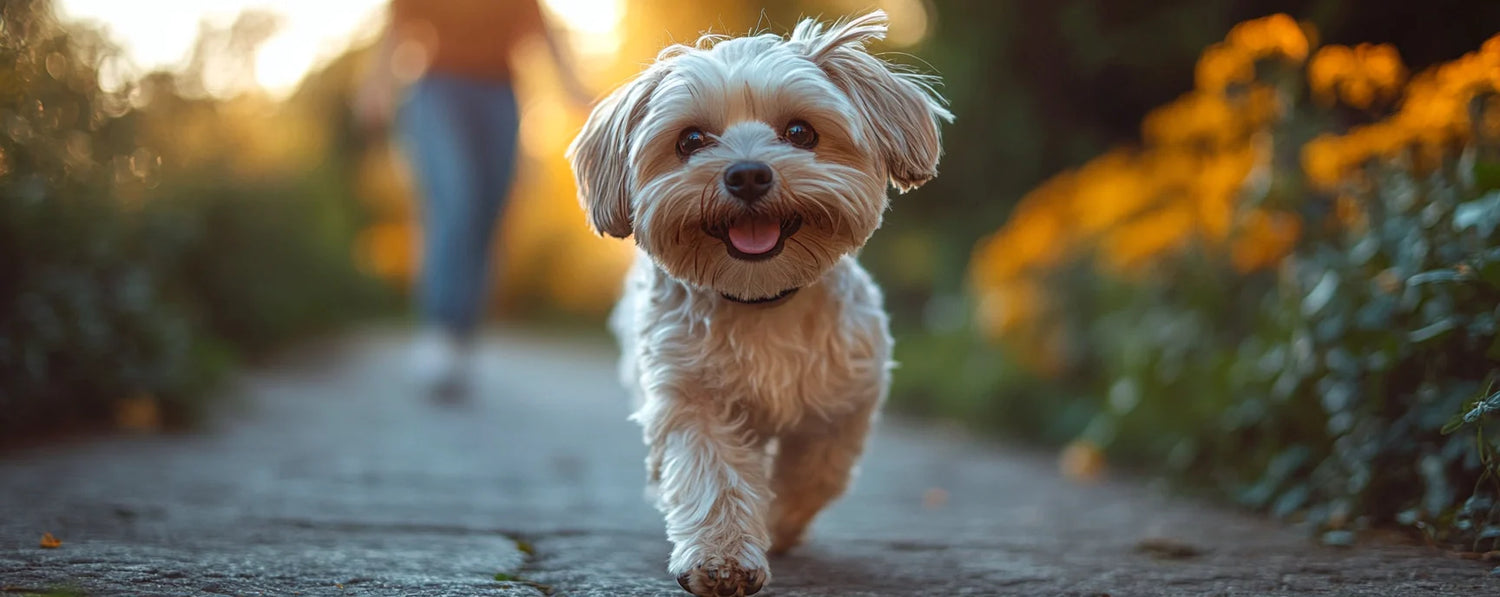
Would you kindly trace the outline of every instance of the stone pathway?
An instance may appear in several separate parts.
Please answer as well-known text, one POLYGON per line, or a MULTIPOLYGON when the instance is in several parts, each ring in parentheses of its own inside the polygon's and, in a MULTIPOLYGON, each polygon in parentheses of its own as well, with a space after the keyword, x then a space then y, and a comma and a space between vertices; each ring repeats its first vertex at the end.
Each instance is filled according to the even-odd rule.
MULTIPOLYGON (((686 596, 665 572, 666 544, 658 517, 643 498, 643 448, 613 373, 613 348, 602 344, 498 332, 485 340, 480 396, 467 404, 439 405, 416 398, 402 382, 405 335, 379 330, 285 357, 240 379, 231 404, 205 430, 189 435, 109 437, 0 454, 0 586, 10 592, 69 590, 98 595, 459 595, 686 596), (44 531, 63 541, 57 550, 38 547, 44 531)), ((1081 596, 1188 595, 1500 595, 1500 582, 1485 565, 1414 546, 1363 544, 1351 549, 1321 548, 1293 531, 1254 517, 1162 495, 1123 479, 1083 487, 1058 478, 1052 456, 967 438, 952 429, 887 419, 880 426, 855 489, 816 524, 810 544, 774 563, 767 597, 953 595, 1081 596), (1159 538, 1192 547, 1198 554, 1176 559, 1142 552, 1141 541, 1159 538)))

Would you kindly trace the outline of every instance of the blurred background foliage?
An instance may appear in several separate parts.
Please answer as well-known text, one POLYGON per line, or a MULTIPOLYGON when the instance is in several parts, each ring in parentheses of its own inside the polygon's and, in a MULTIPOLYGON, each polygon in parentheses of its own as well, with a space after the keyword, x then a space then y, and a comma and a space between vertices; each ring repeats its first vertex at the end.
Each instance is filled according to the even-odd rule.
MULTIPOLYGON (((1474 548, 1495 548, 1496 317, 1499 110, 1492 96, 1500 67, 1500 4, 1484 0, 1375 3, 1346 0, 765 0, 686 1, 545 0, 579 57, 581 73, 601 94, 640 69, 664 44, 694 40, 701 32, 787 31, 802 15, 844 15, 878 6, 892 15, 886 57, 940 73, 958 122, 946 129, 942 176, 914 194, 900 196, 862 257, 885 287, 898 339, 893 407, 1064 447, 1064 471, 1087 479, 1106 462, 1168 477, 1310 525, 1334 543, 1371 524, 1398 522, 1474 548)), ((187 417, 226 367, 299 337, 366 316, 398 314, 413 274, 418 226, 399 147, 352 124, 347 99, 367 63, 369 31, 312 69, 290 93, 277 97, 254 85, 258 51, 282 26, 274 15, 250 10, 231 22, 203 25, 191 55, 177 68, 121 79, 119 50, 98 26, 59 22, 47 0, 10 0, 0 14, 0 361, 0 432, 100 420, 151 425, 187 417)), ((539 44, 515 65, 522 115, 519 177, 500 233, 494 313, 502 319, 598 330, 634 248, 587 231, 562 152, 586 116, 567 107, 539 44)))
POLYGON ((1500 35, 1454 60, 1410 73, 1393 45, 1316 45, 1316 27, 1279 14, 1238 24, 1197 58, 1193 89, 1144 116, 1140 141, 1051 178, 1023 197, 1001 230, 980 243, 970 267, 978 326, 1018 369, 962 389, 1000 425, 1056 441, 1074 437, 1062 463, 1066 471, 1086 478, 1105 455, 1220 492, 1248 505, 1304 520, 1330 543, 1343 543, 1371 524, 1398 522, 1422 529, 1434 540, 1468 542, 1476 552, 1495 548, 1500 537, 1500 463, 1495 462, 1494 382, 1500 379, 1500 238, 1500 196, 1494 175, 1500 129, 1500 35))
MULTIPOLYGON (((189 419, 220 374, 237 359, 257 356, 299 335, 373 312, 395 301, 378 281, 355 270, 348 248, 364 221, 348 184, 339 141, 342 100, 312 88, 281 105, 247 95, 223 101, 193 94, 195 71, 160 73, 108 92, 100 87, 100 71, 119 58, 119 50, 95 30, 60 26, 45 0, 0 3, 0 259, 0 434, 11 436, 73 425, 115 421, 127 426, 152 428, 189 419), (278 127, 296 134, 266 134, 266 127, 278 127)), ((246 34, 241 29, 204 32, 205 40, 246 34)))

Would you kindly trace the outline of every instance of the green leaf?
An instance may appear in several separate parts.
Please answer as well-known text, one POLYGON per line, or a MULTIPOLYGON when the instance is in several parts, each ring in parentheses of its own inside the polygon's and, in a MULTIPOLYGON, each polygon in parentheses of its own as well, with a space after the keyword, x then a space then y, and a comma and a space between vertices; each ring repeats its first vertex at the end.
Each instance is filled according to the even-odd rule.
POLYGON ((1482 161, 1478 161, 1473 168, 1475 187, 1479 189, 1500 189, 1500 163, 1482 161))
POLYGON ((1464 423, 1475 423, 1488 414, 1494 412, 1500 412, 1500 391, 1476 402, 1473 408, 1462 417, 1464 423))
POLYGON ((1311 492, 1307 484, 1299 483, 1284 491, 1273 503, 1270 510, 1273 517, 1284 518, 1291 515, 1306 504, 1311 492))
POLYGON ((1473 279, 1473 275, 1470 273, 1448 269, 1426 271, 1412 276, 1407 281, 1408 287, 1436 283, 1452 283, 1468 281, 1473 279))
POLYGON ((1465 426, 1464 415, 1455 415, 1441 428, 1440 433, 1443 435, 1449 435, 1465 426))
POLYGON ((1455 209, 1453 216, 1454 227, 1460 231, 1472 228, 1476 229, 1481 237, 1489 237, 1500 224, 1500 192, 1492 192, 1483 197, 1460 204, 1455 209))
POLYGON ((1446 318, 1424 327, 1409 333, 1408 340, 1413 343, 1424 343, 1442 336, 1451 331, 1457 327, 1457 321, 1453 318, 1446 318))
POLYGON ((1500 288, 1500 247, 1494 247, 1480 254, 1473 261, 1473 266, 1478 278, 1493 288, 1500 288))
POLYGON ((1321 278, 1314 288, 1307 293, 1302 302, 1302 311, 1305 316, 1312 317, 1316 315, 1332 300, 1338 289, 1340 280, 1336 271, 1328 270, 1321 278))

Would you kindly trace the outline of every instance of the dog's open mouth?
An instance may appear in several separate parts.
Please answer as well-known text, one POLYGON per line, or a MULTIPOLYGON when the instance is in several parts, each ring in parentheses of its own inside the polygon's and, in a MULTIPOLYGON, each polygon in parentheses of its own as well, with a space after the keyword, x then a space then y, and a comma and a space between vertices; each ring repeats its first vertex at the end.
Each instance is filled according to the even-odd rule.
POLYGON ((707 229, 708 234, 723 241, 730 256, 737 259, 748 261, 757 261, 769 259, 776 256, 783 250, 785 241, 800 228, 802 221, 800 217, 781 218, 764 214, 746 214, 707 229))

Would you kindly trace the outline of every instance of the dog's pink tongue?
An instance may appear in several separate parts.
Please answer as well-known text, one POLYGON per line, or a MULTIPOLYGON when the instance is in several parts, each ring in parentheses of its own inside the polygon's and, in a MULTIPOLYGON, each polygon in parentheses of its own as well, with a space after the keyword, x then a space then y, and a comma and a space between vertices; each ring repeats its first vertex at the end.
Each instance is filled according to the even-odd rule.
POLYGON ((780 238, 780 222, 771 218, 759 217, 745 218, 728 229, 728 236, 731 243, 740 252, 753 255, 766 253, 775 247, 780 238))

